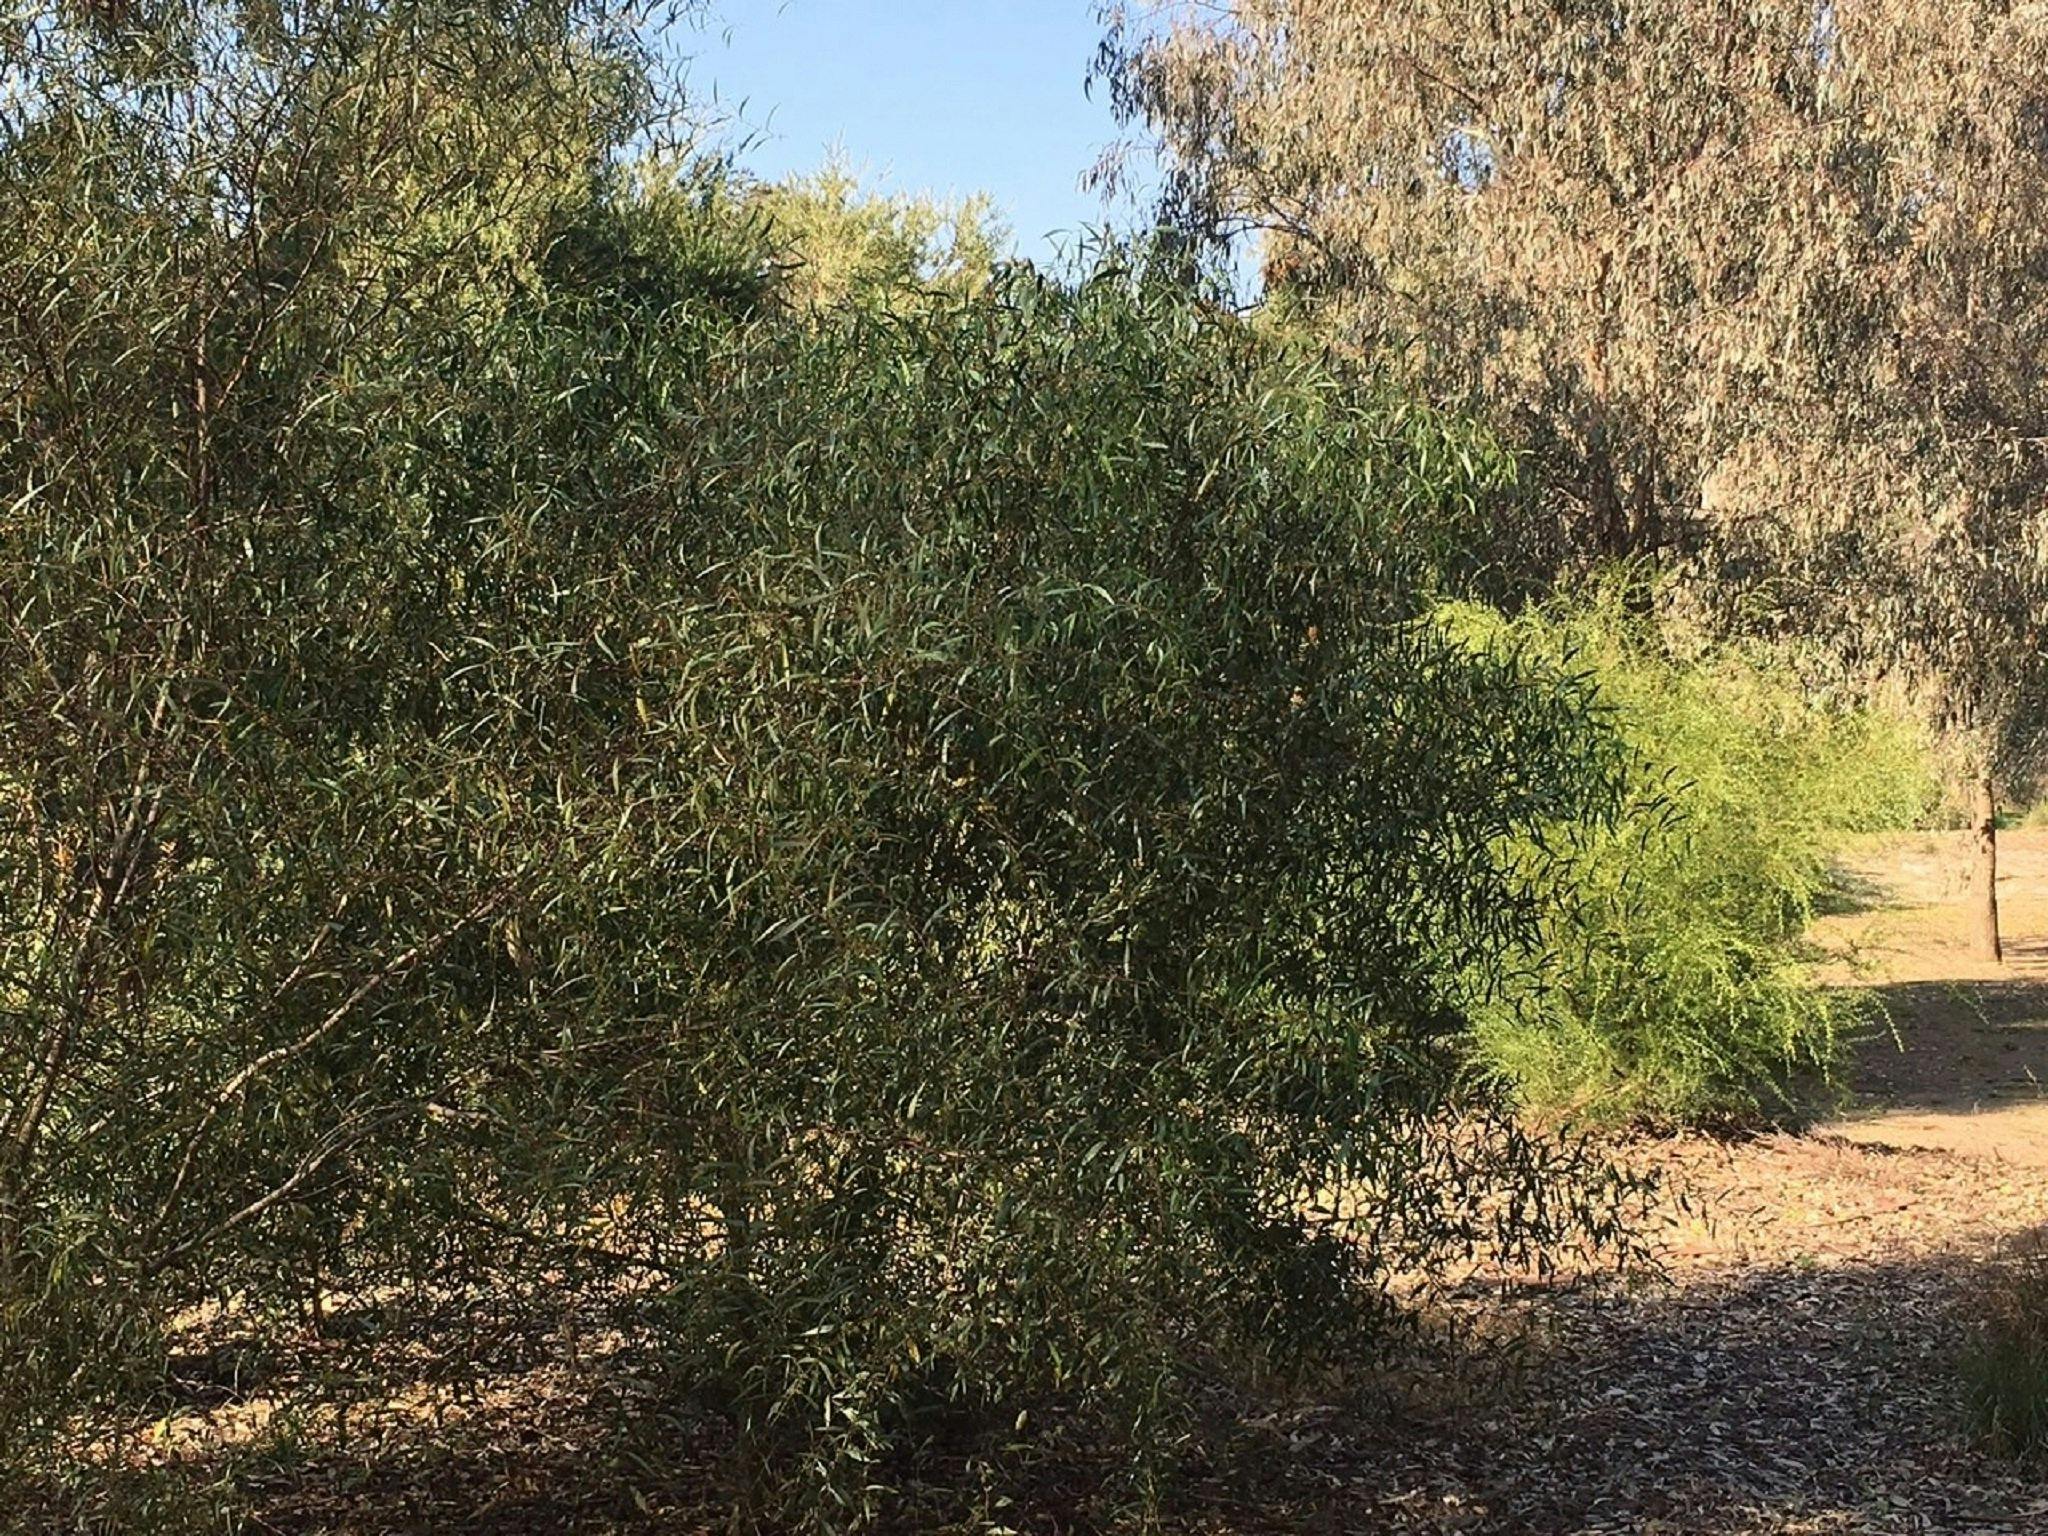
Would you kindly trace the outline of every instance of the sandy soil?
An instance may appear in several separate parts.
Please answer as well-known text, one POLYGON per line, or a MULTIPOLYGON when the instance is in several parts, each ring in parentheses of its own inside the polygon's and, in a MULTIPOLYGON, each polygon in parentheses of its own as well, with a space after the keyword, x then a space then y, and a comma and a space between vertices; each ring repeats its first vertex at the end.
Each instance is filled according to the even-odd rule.
POLYGON ((1815 938, 1853 958, 1857 979, 1875 988, 1889 1015, 1891 1030, 1861 1043, 1852 1077, 1853 1108, 1825 1130, 1865 1145, 1932 1149, 2048 1169, 2048 831, 2008 832, 2001 841, 2000 901, 2008 961, 2000 967, 1969 957, 1966 935, 1969 853, 1963 834, 1930 834, 1871 847, 1852 866, 1858 889, 1868 897, 1862 909, 1822 919, 1815 938))

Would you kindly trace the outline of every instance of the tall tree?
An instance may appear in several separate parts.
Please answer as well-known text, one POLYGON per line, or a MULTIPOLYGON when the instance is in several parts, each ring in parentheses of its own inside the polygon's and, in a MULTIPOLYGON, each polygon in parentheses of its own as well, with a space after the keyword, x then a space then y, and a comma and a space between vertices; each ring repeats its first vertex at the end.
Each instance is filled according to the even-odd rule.
POLYGON ((1703 457, 1702 426, 1740 406, 1753 376, 1774 367, 1782 316, 1814 301, 1821 267, 1808 256, 1855 212, 1777 174, 1787 143, 1837 132, 1810 0, 1737 7, 1715 0, 1671 4, 1487 3, 1464 0, 1245 0, 1117 15, 1105 57, 1119 104, 1162 134, 1173 215, 1209 227, 1238 221, 1265 231, 1268 278, 1342 332, 1412 367, 1434 391, 1480 403, 1537 461, 1572 550, 1607 557, 1661 549, 1680 536, 1703 457))
MULTIPOLYGON (((1200 229, 1261 229, 1271 290, 1347 339, 1413 372, 1432 392, 1476 406, 1521 450, 1542 493, 1540 530, 1560 563, 1649 553, 1686 565, 1698 596, 1724 620, 1819 635, 1858 676, 1901 671, 1916 680, 1943 727, 1976 744, 1978 792, 2027 757, 2048 588, 2041 560, 2048 410, 2040 379, 2048 252, 2039 200, 2048 174, 2048 99, 2041 90, 2044 7, 1988 0, 1942 7, 1925 0, 1485 0, 1234 0, 1223 5, 1111 6, 1103 63, 1122 111, 1157 131, 1166 152, 1169 214, 1200 229)), ((1997 948, 1988 903, 1983 948, 1997 948)))
POLYGON ((1912 0, 1869 0, 1826 8, 1834 86, 1856 124, 1855 153, 1820 164, 1839 202, 1858 211, 1851 238, 1822 253, 1836 261, 1835 288, 1857 293, 1862 325, 1801 335, 1779 389, 1764 394, 1741 440, 1723 444, 1702 496, 1713 530, 1705 592, 1733 618, 1762 616, 1780 630, 1820 631, 1854 668, 1904 672, 1967 766, 1966 806, 1979 844, 1974 945, 1984 958, 2001 958, 1996 899, 1996 816, 1999 785, 2037 772, 2048 718, 2048 389, 2048 8, 2038 4, 1923 5, 1912 0))

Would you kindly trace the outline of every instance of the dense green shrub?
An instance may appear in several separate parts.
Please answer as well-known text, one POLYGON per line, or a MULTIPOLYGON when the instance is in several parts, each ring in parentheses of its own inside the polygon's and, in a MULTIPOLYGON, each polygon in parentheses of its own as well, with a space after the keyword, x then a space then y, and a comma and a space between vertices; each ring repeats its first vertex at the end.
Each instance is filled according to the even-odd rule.
POLYGON ((1854 993, 1809 981, 1802 938, 1830 884, 1833 859, 1850 833, 1914 825, 1933 786, 1921 737, 1898 719, 1864 709, 1820 707, 1781 666, 1726 648, 1676 656, 1653 620, 1632 612, 1617 581, 1510 618, 1473 605, 1446 610, 1446 627, 1483 652, 1586 678, 1631 756, 1623 812, 1611 821, 1554 826, 1509 854, 1552 891, 1541 942, 1529 952, 1519 981, 1482 1008, 1475 1035, 1480 1060, 1542 1111, 1598 1120, 1739 1118, 1786 1108, 1799 1085, 1822 1083, 1866 1003, 1854 993))
POLYGON ((946 1414, 1012 1447, 1064 1413, 1156 1469, 1207 1372, 1329 1348, 1373 1322, 1389 1275, 1448 1256, 1614 1234, 1615 1191, 1570 1148, 1521 1137, 1464 1072, 1464 978, 1536 942, 1534 892, 1498 847, 1612 803, 1618 764, 1581 688, 1448 640, 1416 606, 1486 457, 1457 427, 1270 340, 1134 262, 1068 287, 1021 272, 901 316, 779 319, 747 233, 692 230, 718 197, 659 194, 585 161, 532 172, 534 136, 571 146, 598 106, 556 89, 603 30, 581 12, 365 7, 293 14, 307 68, 196 75, 221 131, 200 159, 89 45, 103 91, 58 81, 5 150, 0 468, 0 776, 0 1462, 35 1467, 79 1407, 103 1414, 161 1370, 173 1318, 213 1299, 260 1339, 319 1295, 618 1297, 735 1437, 750 1475, 819 1524, 859 1519, 946 1414), (479 136, 456 212, 434 204, 450 120, 479 136), (492 116, 463 114, 510 79, 522 90, 492 179, 492 116), (270 151, 287 120, 304 153, 270 151))
MULTIPOLYGON (((1449 945, 1481 958, 1525 938, 1526 900, 1491 848, 1604 793, 1600 737, 1579 700, 1409 622, 1407 553, 1456 484, 1439 424, 1360 397, 1172 294, 1110 272, 1071 293, 1027 277, 913 326, 874 318, 826 335, 700 328, 672 309, 622 325, 578 295, 508 320, 481 369, 451 354, 378 420, 347 497, 286 509, 225 473, 203 543, 154 510, 41 493, 5 548, 35 639, 10 656, 8 751, 43 790, 6 845, 24 963, 66 949, 62 1015, 17 995, 15 1043, 65 1036, 72 1067, 19 1189, 10 1326, 50 1383, 208 1292, 283 1306, 304 1286, 613 1264, 658 1277, 664 1325, 778 1483, 858 1500, 928 1399, 990 1414, 1067 1401, 1136 1446, 1163 1444, 1195 1363, 1329 1342, 1392 1270, 1494 1238, 1496 1193, 1563 1193, 1499 1232, 1510 1248, 1604 1215, 1459 1088, 1458 1016, 1434 960, 1449 945), (151 872, 109 925, 60 868, 122 869, 139 780, 151 872), (143 516, 180 558, 143 563, 143 516)), ((13 1050, 9 1082, 34 1089, 40 1057, 13 1050)))

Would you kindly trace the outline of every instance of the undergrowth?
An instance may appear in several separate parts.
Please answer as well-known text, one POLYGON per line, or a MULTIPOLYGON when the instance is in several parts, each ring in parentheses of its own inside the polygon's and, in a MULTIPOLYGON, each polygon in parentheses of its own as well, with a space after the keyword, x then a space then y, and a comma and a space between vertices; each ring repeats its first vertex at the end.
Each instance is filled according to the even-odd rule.
POLYGON ((2037 1465, 2048 1462, 2048 1241, 2037 1234, 2014 1245, 1994 1268, 1974 1307, 1978 1322, 1961 1364, 1969 1403, 1989 1443, 1997 1450, 2037 1465))

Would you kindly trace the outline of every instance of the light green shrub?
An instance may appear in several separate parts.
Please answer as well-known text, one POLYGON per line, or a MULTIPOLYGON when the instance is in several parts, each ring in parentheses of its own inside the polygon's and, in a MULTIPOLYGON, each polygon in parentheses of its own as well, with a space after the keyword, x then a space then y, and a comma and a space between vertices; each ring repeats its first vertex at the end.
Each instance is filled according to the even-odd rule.
POLYGON ((1817 707, 1782 666, 1733 649, 1705 649, 1684 660, 1672 656, 1652 620, 1631 613, 1619 579, 1575 599, 1560 600, 1512 618, 1473 605, 1446 610, 1446 625, 1474 647, 1586 679, 1630 756, 1628 795, 1614 818, 1552 825, 1541 838, 1508 851, 1552 892, 1542 940, 1515 981, 1481 1008, 1475 1038, 1479 1060, 1542 1112, 1592 1120, 1698 1121, 1786 1110, 1801 1085, 1823 1083, 1866 1005, 1854 992, 1817 986, 1809 980, 1801 938, 1830 882, 1831 861, 1848 834, 1913 825, 1932 791, 1926 752, 1914 728, 1878 712, 1817 707))

